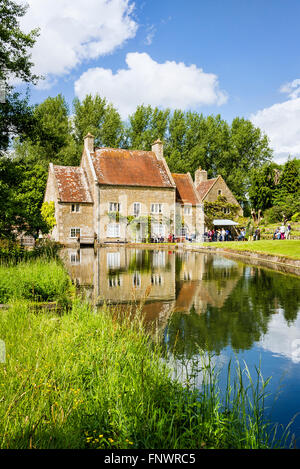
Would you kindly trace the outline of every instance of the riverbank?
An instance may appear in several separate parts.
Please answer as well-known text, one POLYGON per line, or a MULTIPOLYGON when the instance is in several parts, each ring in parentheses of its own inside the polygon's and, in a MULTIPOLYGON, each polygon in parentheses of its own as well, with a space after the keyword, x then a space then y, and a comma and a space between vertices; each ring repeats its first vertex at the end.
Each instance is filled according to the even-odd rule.
POLYGON ((258 266, 264 266, 285 272, 300 275, 300 240, 264 240, 260 241, 230 242, 220 242, 196 244, 192 244, 185 248, 195 251, 217 253, 224 253, 224 254, 244 259, 258 266))
MULTIPOLYGON (((244 379, 229 383, 227 396, 221 402, 218 384, 218 377, 207 356, 197 366, 203 368, 203 382, 200 391, 193 384, 193 372, 182 382, 173 379, 166 350, 153 342, 145 331, 141 315, 118 314, 103 307, 97 310, 80 298, 70 299, 67 307, 60 306, 59 314, 54 310, 32 310, 30 301, 10 296, 10 309, 2 310, 0 314, 0 331, 1 343, 5 345, 5 358, 2 351, 0 367, 0 448, 16 449, 23 448, 72 448, 143 449, 252 448, 267 448, 270 443, 269 433, 272 428, 264 420, 264 400, 265 386, 257 375, 258 385, 247 373, 247 368, 240 371, 244 379)), ((51 276, 43 278, 45 283, 51 282, 51 276)), ((37 300, 33 287, 32 300, 37 300)))
MULTIPOLYGON (((295 275, 300 275, 300 240, 263 240, 259 241, 232 242, 194 243, 127 243, 126 247, 135 249, 162 250, 176 251, 181 250, 217 253, 241 258, 258 266, 259 265, 295 275)), ((125 245, 120 243, 101 244, 101 247, 119 247, 125 245)))

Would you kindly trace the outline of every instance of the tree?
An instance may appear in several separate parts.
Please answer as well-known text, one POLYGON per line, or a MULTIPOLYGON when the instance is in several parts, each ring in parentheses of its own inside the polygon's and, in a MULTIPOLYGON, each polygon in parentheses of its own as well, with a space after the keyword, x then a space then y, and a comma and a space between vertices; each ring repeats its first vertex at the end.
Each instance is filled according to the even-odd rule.
POLYGON ((122 145, 124 137, 124 130, 122 121, 120 115, 112 105, 107 103, 106 99, 99 96, 92 97, 92 95, 87 95, 82 102, 76 97, 73 102, 74 114, 73 120, 74 132, 74 137, 81 154, 82 144, 85 135, 89 132, 93 134, 95 138, 95 146, 119 147, 122 145))
POLYGON ((71 125, 68 107, 63 96, 60 94, 55 97, 50 97, 35 107, 32 114, 31 131, 27 138, 24 142, 16 141, 15 148, 15 156, 27 161, 31 161, 33 164, 37 163, 42 164, 47 171, 50 162, 65 165, 74 165, 79 164, 81 154, 76 147, 74 138, 71 132, 71 125))
POLYGON ((253 168, 251 172, 250 184, 249 193, 249 197, 253 208, 256 212, 260 210, 264 211, 272 206, 274 201, 274 195, 277 190, 276 171, 279 166, 273 163, 268 163, 259 168, 253 168))
POLYGON ((151 150, 152 143, 159 138, 163 140, 165 139, 165 135, 167 131, 169 115, 170 111, 167 109, 163 111, 158 108, 153 108, 150 106, 139 105, 136 110, 135 113, 129 116, 129 126, 126 132, 128 148, 147 151, 151 150))
POLYGON ((20 30, 19 23, 19 19, 25 15, 27 8, 11 0, 0 0, 0 15, 1 19, 0 32, 0 79, 1 85, 4 95, 0 105, 0 128, 1 132, 0 143, 0 156, 8 149, 11 139, 17 135, 21 135, 30 131, 32 114, 32 110, 28 103, 28 95, 23 99, 19 93, 13 92, 13 88, 11 84, 11 79, 18 79, 27 83, 31 82, 35 83, 39 77, 32 72, 32 68, 33 64, 30 58, 30 51, 34 44, 38 34, 38 30, 33 30, 29 33, 25 33, 20 30))
POLYGON ((28 6, 22 6, 18 3, 12 0, 0 0, 0 15, 1 19, 0 36, 0 79, 7 83, 8 78, 14 77, 18 78, 22 81, 29 82, 35 82, 39 77, 32 72, 33 63, 31 62, 30 51, 34 44, 39 31, 35 29, 28 33, 24 33, 20 29, 18 20, 25 15, 28 6))

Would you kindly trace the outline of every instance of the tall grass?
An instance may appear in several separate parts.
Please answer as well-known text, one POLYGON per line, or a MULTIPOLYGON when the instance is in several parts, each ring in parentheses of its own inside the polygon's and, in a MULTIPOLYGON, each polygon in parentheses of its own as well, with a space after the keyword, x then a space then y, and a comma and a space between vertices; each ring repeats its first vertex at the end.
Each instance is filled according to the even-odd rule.
POLYGON ((0 264, 0 303, 8 303, 14 299, 23 299, 39 301, 52 301, 66 299, 70 292, 71 285, 71 281, 66 271, 63 266, 59 261, 42 259, 33 260, 25 262, 0 264))
POLYGON ((61 247, 59 244, 51 240, 46 239, 37 241, 33 249, 27 249, 15 241, 10 240, 6 240, 0 239, 0 261, 3 263, 16 263, 22 261, 27 261, 36 259, 41 258, 50 260, 58 257, 58 253, 61 247))
POLYGON ((170 369, 163 359, 162 349, 153 343, 144 330, 141 318, 123 315, 122 320, 104 308, 100 311, 81 301, 75 299, 71 310, 59 316, 52 313, 46 315, 33 313, 25 302, 15 302, 12 308, 1 313, 0 320, 0 337, 6 344, 6 363, 0 365, 0 448, 146 448, 150 449, 243 448, 266 448, 270 439, 261 412, 262 397, 254 387, 255 405, 252 412, 248 412, 245 388, 238 382, 235 387, 228 381, 227 401, 222 403, 218 392, 217 375, 208 359, 203 366, 203 386, 199 392, 193 385, 186 386, 172 378, 170 369))

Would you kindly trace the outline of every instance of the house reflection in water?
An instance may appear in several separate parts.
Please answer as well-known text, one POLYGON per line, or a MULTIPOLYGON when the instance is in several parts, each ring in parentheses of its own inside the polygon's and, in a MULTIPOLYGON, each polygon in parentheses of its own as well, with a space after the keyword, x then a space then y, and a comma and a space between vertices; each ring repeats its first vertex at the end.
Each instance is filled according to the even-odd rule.
POLYGON ((122 309, 139 306, 142 302, 142 308, 146 322, 155 321, 160 329, 164 328, 172 312, 189 314, 192 309, 198 314, 205 312, 209 304, 220 309, 243 273, 243 268, 241 264, 225 258, 208 254, 192 252, 176 252, 165 249, 159 250, 150 250, 119 247, 98 248, 96 254, 92 248, 85 248, 78 250, 68 248, 64 249, 62 253, 65 264, 74 282, 79 285, 87 291, 90 299, 96 304, 118 305, 122 309))

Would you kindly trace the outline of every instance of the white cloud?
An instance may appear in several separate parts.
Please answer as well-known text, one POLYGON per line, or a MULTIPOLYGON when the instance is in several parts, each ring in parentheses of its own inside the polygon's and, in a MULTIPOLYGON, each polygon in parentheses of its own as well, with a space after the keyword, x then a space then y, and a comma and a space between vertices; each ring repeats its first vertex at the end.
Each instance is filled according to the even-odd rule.
POLYGON ((126 60, 128 68, 119 70, 114 74, 111 69, 97 68, 92 68, 83 73, 75 83, 75 93, 82 100, 86 94, 99 94, 105 97, 117 107, 123 118, 134 112, 137 106, 141 104, 182 109, 192 108, 194 109, 202 105, 221 105, 227 101, 227 96, 225 92, 219 89, 218 79, 216 75, 210 73, 206 73, 195 65, 188 66, 181 62, 168 61, 161 64, 153 60, 147 53, 127 53, 126 60))
POLYGON ((281 86, 280 91, 280 92, 288 94, 289 98, 294 99, 299 97, 300 91, 300 79, 296 79, 291 82, 289 82, 281 86))
POLYGON ((256 113, 250 116, 250 120, 267 134, 270 140, 270 144, 274 151, 274 158, 280 163, 285 162, 289 154, 293 157, 300 155, 300 78, 293 81, 284 85, 280 88, 280 92, 288 94, 289 99, 281 103, 277 103, 267 108, 260 110, 256 113))
POLYGON ((97 58, 112 52, 130 38, 136 36, 137 24, 132 18, 134 4, 129 0, 27 0, 29 7, 28 11, 21 21, 21 28, 26 31, 39 27, 41 33, 32 51, 32 59, 35 65, 35 72, 47 76, 46 85, 53 76, 62 76, 84 61, 97 58))
POLYGON ((286 321, 283 316, 283 311, 279 310, 277 314, 273 316, 271 321, 268 326, 268 332, 260 341, 260 346, 276 355, 282 355, 289 359, 294 363, 300 363, 300 318, 297 318, 292 325, 287 326, 286 321))
POLYGON ((147 33, 144 44, 145 43, 147 45, 151 45, 153 41, 156 31, 156 30, 154 26, 155 25, 151 25, 151 26, 147 28, 147 33))

